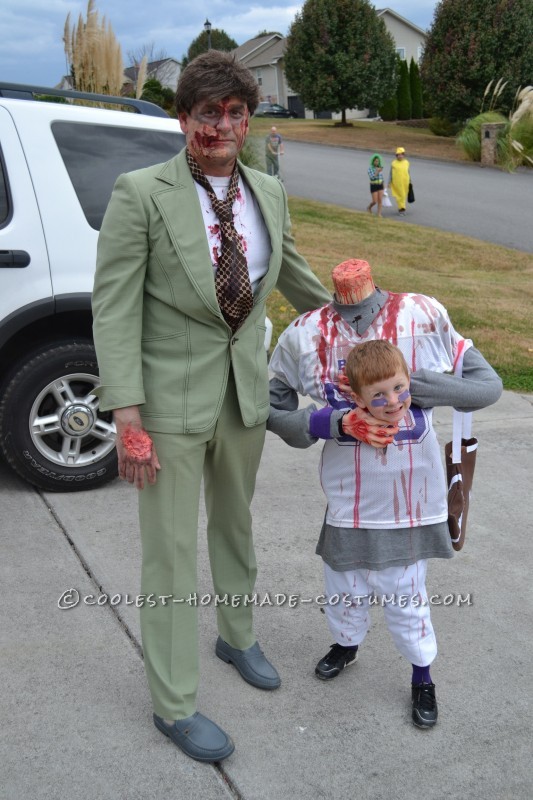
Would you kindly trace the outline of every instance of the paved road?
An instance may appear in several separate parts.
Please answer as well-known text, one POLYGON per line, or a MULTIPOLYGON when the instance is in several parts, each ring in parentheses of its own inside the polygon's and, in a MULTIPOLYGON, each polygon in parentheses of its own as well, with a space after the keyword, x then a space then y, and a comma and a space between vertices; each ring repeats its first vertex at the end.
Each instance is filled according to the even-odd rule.
MULTIPOLYGON (((482 240, 533 253, 533 170, 522 169, 513 174, 469 164, 463 165, 411 157, 410 162, 416 202, 408 208, 408 221, 470 236, 482 240)), ((370 152, 287 141, 285 145, 285 155, 280 159, 285 187, 290 195, 336 204, 353 209, 364 210, 370 201, 369 186, 367 174, 370 152)), ((402 222, 394 208, 385 210, 385 216, 402 222)), ((386 174, 387 178, 392 156, 385 156, 386 174)))
MULTIPOLYGON (((322 800, 345 796, 361 800, 527 800, 533 796, 529 696, 533 677, 531 503, 533 399, 506 391, 499 403, 475 414, 475 431, 480 441, 467 545, 452 561, 432 561, 427 584, 438 603, 432 610, 440 651, 432 672, 439 693, 439 723, 432 732, 414 729, 409 716, 409 667, 393 648, 380 608, 372 609, 373 626, 356 665, 328 685, 313 675, 314 665, 332 642, 315 598, 322 592, 321 561, 313 552, 325 506, 318 478, 319 445, 304 451, 291 449, 269 433, 259 474, 253 509, 258 566, 256 630, 262 646, 280 670, 283 686, 276 692, 262 692, 244 683, 233 668, 215 657, 216 621, 213 605, 200 606, 201 710, 223 725, 235 738, 236 750, 220 769, 188 760, 154 728, 140 650, 138 609, 131 603, 139 591, 140 547, 134 489, 118 481, 88 493, 40 494, 20 482, 0 464, 0 685, 2 689, 0 739, 0 799, 5 800, 234 800, 322 800), (58 609, 58 598, 70 586, 88 600, 69 610, 58 609), (113 605, 87 605, 104 593, 113 598, 113 605), (275 595, 296 595, 295 607, 275 595), (471 600, 457 605, 457 594, 471 600)), ((199 593, 204 599, 211 590, 203 515, 199 548, 199 593)), ((450 436, 450 410, 437 410, 435 418, 441 442, 450 436)))

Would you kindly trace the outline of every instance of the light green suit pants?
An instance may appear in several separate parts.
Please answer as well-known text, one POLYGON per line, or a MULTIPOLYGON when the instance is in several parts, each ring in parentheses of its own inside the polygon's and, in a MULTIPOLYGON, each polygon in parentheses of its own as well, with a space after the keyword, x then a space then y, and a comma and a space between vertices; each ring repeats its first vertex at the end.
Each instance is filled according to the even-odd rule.
MULTIPOLYGON (((156 484, 139 491, 139 507, 142 544, 142 566, 141 591, 143 595, 171 595, 179 600, 195 594, 197 586, 197 535, 201 480, 203 475, 208 519, 207 538, 214 592, 220 596, 247 595, 253 592, 257 571, 253 544, 250 507, 265 437, 265 423, 248 429, 242 424, 232 372, 219 418, 215 426, 205 433, 188 435, 151 433, 161 465, 156 484)), ((141 608, 141 629, 145 665, 155 713, 167 719, 182 719, 195 713, 199 670, 198 653, 197 608, 193 603, 173 603, 171 598, 165 606, 158 600, 154 607, 147 603, 141 608)), ((244 650, 254 644, 252 606, 242 603, 237 607, 221 604, 217 605, 217 622, 220 636, 233 647, 244 650)))

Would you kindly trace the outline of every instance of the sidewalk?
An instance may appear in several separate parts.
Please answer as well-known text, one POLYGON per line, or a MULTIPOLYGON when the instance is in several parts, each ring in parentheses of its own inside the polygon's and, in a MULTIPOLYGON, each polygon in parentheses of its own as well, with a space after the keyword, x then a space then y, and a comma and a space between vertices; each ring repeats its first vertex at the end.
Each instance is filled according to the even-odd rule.
MULTIPOLYGON (((505 392, 498 404, 475 415, 473 428, 480 441, 467 544, 452 561, 430 563, 428 591, 443 598, 432 610, 440 651, 432 673, 437 686, 440 717, 436 729, 419 732, 410 722, 410 668, 395 651, 378 607, 357 664, 330 684, 316 680, 313 667, 332 642, 316 599, 322 592, 322 567, 314 549, 325 506, 317 475, 320 446, 304 451, 292 450, 269 433, 253 505, 258 566, 256 628, 259 641, 282 675, 282 689, 271 693, 255 690, 215 656, 216 625, 213 605, 199 608, 201 661, 200 710, 223 726, 235 740, 236 752, 219 767, 189 760, 154 728, 140 650, 138 610, 125 602, 139 594, 140 551, 134 489, 120 482, 89 493, 39 495, 0 465, 2 626, 0 636, 0 684, 3 690, 0 747, 0 800, 66 800, 73 797, 90 800, 316 800, 343 797, 370 800, 531 800, 533 789, 530 726, 530 693, 533 657, 531 576, 533 569, 531 481, 533 473, 533 397, 505 392), (83 596, 114 595, 114 607, 80 603, 75 609, 59 610, 57 599, 72 586, 83 596), (274 595, 296 595, 293 607, 274 595), (471 599, 458 606, 457 594, 471 599)), ((209 595, 211 587, 202 519, 199 541, 199 595, 209 595)), ((450 411, 435 414, 442 445, 450 437, 450 411)))

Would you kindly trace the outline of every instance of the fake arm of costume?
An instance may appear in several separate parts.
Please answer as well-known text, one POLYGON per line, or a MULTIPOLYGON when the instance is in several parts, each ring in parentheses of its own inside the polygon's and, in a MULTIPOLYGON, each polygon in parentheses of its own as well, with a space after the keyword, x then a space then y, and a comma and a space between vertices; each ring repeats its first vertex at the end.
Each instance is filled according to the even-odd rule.
POLYGON ((279 436, 290 446, 301 449, 309 447, 317 441, 319 437, 313 436, 309 432, 311 415, 318 410, 316 405, 312 404, 304 408, 298 409, 299 400, 297 392, 281 380, 273 377, 270 381, 270 413, 267 422, 267 429, 279 436))
POLYGON ((463 365, 463 373, 462 378, 457 377, 452 374, 435 372, 427 369, 421 369, 412 373, 410 388, 413 402, 423 408, 442 406, 451 406, 460 411, 467 412, 479 410, 495 403, 502 394, 502 381, 495 371, 476 348, 472 346, 465 351, 463 365))
POLYGON ((298 409, 298 394, 276 377, 270 380, 270 413, 267 423, 267 429, 278 435, 290 446, 303 449, 310 446, 320 439, 345 438, 349 436, 380 448, 392 442, 392 435, 397 432, 397 428, 387 432, 379 421, 375 420, 363 409, 352 409, 348 428, 341 432, 343 418, 350 409, 334 409, 330 406, 319 408, 314 404, 298 409))
POLYGON ((137 189, 129 175, 121 175, 116 182, 103 222, 98 241, 96 274, 92 299, 94 339, 100 373, 101 385, 95 392, 100 398, 100 409, 105 410, 141 405, 145 402, 142 374, 141 355, 141 340, 144 285, 148 253, 147 216, 137 189))
POLYGON ((319 308, 332 301, 332 297, 328 290, 323 286, 313 272, 305 259, 297 252, 291 230, 291 225, 286 193, 283 187, 278 185, 283 197, 284 211, 282 262, 277 283, 277 287, 282 293, 297 310, 300 314, 312 310, 319 308))

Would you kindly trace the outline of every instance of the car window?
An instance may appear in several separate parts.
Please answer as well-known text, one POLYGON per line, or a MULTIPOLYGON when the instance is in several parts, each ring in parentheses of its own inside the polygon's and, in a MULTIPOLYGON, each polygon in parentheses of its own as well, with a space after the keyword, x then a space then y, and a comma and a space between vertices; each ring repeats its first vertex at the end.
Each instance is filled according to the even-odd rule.
POLYGON ((6 179, 2 155, 0 151, 0 227, 8 220, 10 205, 6 179))
POLYGON ((123 173, 167 161, 183 148, 185 141, 183 134, 179 133, 63 121, 52 122, 52 131, 66 168, 88 223, 92 228, 99 230, 116 178, 123 173))

